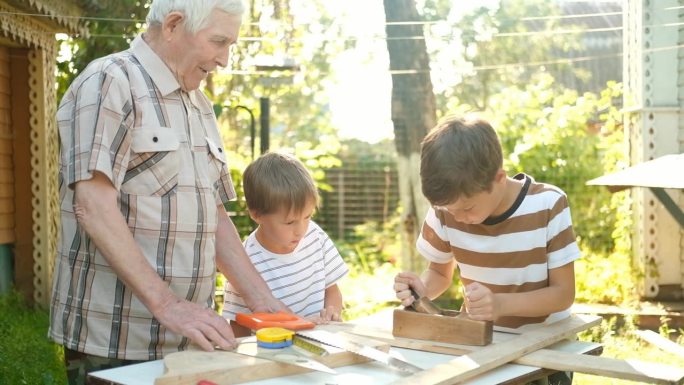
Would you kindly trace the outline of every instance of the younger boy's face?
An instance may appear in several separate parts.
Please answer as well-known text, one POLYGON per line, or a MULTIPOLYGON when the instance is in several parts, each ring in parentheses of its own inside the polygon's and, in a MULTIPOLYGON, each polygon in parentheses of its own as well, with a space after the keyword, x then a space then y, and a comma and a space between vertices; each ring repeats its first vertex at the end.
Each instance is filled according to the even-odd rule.
POLYGON ((300 213, 287 212, 284 208, 275 213, 260 215, 252 215, 252 217, 259 226, 256 233, 257 240, 268 250, 274 253, 281 254, 288 254, 294 251, 303 237, 305 236, 312 216, 315 210, 315 202, 310 201, 303 209, 300 213))

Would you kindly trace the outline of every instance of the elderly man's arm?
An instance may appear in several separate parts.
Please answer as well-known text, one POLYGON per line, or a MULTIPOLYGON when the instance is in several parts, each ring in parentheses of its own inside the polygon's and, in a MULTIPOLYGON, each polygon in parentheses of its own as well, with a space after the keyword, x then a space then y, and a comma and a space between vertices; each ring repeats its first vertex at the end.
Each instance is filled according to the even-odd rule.
POLYGON ((210 351, 216 346, 226 349, 233 348, 235 341, 232 332, 226 321, 212 310, 204 306, 187 301, 176 296, 159 276, 144 256, 134 239, 117 204, 117 192, 107 177, 101 173, 95 171, 93 179, 76 182, 75 187, 75 197, 74 210, 79 224, 93 241, 118 277, 142 302, 159 322, 173 332, 187 337, 204 349, 210 351))
POLYGON ((281 310, 290 311, 282 302, 274 298, 270 289, 251 262, 241 242, 236 228, 223 207, 219 205, 218 210, 219 216, 216 240, 217 258, 217 265, 219 269, 228 279, 241 295, 250 309, 255 312, 273 312, 281 310))

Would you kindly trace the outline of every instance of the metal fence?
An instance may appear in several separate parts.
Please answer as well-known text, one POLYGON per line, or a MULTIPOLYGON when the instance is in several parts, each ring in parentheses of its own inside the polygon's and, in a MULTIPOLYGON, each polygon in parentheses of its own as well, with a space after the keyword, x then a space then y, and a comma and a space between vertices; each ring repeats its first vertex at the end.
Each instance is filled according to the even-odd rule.
POLYGON ((345 161, 342 167, 326 170, 326 183, 332 187, 332 191, 321 191, 321 197, 322 201, 316 219, 317 223, 322 226, 331 237, 342 240, 350 237, 353 232, 355 226, 370 221, 385 222, 395 213, 399 200, 397 171, 395 162, 378 160, 370 162, 366 161, 362 163, 351 161, 345 161))

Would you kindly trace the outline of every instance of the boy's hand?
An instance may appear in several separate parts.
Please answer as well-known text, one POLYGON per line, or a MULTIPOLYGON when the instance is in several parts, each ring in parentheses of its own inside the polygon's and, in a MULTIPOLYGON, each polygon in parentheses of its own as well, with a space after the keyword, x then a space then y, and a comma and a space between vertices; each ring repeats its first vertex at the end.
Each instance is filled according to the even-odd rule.
POLYGON ((312 322, 317 325, 322 324, 327 324, 327 321, 323 320, 325 319, 322 319, 320 314, 314 314, 316 315, 311 315, 307 317, 305 317, 305 320, 312 322))
POLYGON ((329 306, 321 310, 320 317, 323 321, 324 320, 326 324, 329 321, 341 321, 341 313, 340 309, 338 309, 332 306, 329 306))
POLYGON ((342 321, 341 316, 341 310, 336 308, 332 306, 328 306, 327 308, 322 309, 318 315, 313 315, 305 318, 308 320, 316 324, 327 324, 331 321, 342 321))
POLYGON ((250 307, 248 303, 248 305, 251 311, 254 312, 274 313, 279 311, 283 311, 287 313, 293 313, 290 309, 279 300, 273 297, 269 299, 260 299, 259 302, 253 303, 250 307))
POLYGON ((476 320, 495 321, 499 316, 499 307, 496 296, 488 287, 477 282, 472 282, 465 287, 465 305, 468 316, 472 319, 476 320))
POLYGON ((413 303, 415 299, 412 295, 410 289, 412 288, 421 296, 425 294, 426 288, 418 275, 412 272, 401 272, 395 276, 394 288, 396 296, 401 302, 402 306, 409 306, 413 303))

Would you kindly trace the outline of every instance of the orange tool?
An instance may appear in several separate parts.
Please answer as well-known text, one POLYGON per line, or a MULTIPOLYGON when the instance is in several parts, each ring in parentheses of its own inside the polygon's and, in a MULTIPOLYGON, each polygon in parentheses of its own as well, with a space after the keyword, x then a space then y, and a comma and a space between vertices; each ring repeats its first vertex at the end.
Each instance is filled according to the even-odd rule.
POLYGON ((314 328, 315 324, 300 317, 294 314, 286 313, 281 311, 276 313, 236 313, 236 323, 253 330, 257 330, 268 327, 278 327, 293 330, 301 330, 314 328))

